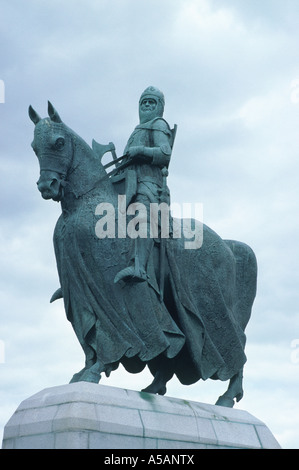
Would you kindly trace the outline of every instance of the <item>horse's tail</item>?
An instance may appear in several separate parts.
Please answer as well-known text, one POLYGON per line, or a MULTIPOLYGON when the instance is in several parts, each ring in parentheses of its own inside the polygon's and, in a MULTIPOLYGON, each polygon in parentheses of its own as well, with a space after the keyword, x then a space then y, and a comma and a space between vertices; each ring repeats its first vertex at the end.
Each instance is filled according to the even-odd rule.
POLYGON ((233 253, 235 258, 236 266, 236 296, 235 315, 241 327, 244 331, 251 315, 252 306, 256 295, 257 285, 257 262, 256 257, 252 249, 246 244, 241 242, 230 240, 225 240, 225 241, 233 253))

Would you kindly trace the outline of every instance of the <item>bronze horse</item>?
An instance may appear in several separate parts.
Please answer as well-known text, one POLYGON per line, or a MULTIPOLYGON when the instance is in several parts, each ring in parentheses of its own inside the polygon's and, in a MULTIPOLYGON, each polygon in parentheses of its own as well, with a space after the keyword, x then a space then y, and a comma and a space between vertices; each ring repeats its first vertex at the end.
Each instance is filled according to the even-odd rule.
POLYGON ((143 391, 161 394, 166 393, 166 384, 174 374, 186 385, 210 378, 224 381, 230 380, 227 391, 218 399, 217 405, 233 407, 235 398, 238 402, 243 397, 242 374, 246 358, 244 351, 246 339, 244 331, 249 320, 256 291, 257 267, 254 253, 246 244, 235 241, 223 240, 212 230, 202 223, 203 242, 201 247, 195 250, 185 249, 184 237, 165 239, 167 264, 163 278, 164 292, 163 302, 159 295, 160 272, 159 267, 159 247, 155 249, 148 268, 157 282, 132 282, 115 284, 113 280, 121 268, 126 266, 131 240, 119 236, 100 238, 95 234, 95 227, 100 218, 96 207, 105 202, 117 207, 119 194, 101 162, 96 143, 91 147, 80 137, 63 123, 55 108, 49 102, 48 109, 49 117, 42 119, 30 105, 28 114, 35 125, 34 139, 32 145, 40 163, 40 176, 37 185, 44 199, 52 199, 61 203, 62 213, 57 222, 54 233, 54 245, 58 271, 61 286, 51 300, 63 297, 66 314, 85 353, 85 367, 73 376, 72 381, 86 381, 98 383, 103 372, 107 376, 121 364, 131 373, 138 373, 148 366, 154 378, 152 383, 143 391))

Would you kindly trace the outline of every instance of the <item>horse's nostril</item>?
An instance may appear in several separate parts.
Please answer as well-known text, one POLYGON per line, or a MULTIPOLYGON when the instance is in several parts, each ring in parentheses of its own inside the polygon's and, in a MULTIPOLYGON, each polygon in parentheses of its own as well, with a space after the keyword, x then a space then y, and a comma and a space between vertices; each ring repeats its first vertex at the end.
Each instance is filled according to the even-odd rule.
POLYGON ((59 185, 59 183, 57 179, 55 178, 51 181, 50 185, 50 189, 52 189, 57 190, 57 189, 59 185))
POLYGON ((48 175, 42 175, 37 182, 37 186, 44 199, 51 199, 51 198, 56 201, 60 201, 60 182, 58 178, 54 177, 45 177, 48 175))

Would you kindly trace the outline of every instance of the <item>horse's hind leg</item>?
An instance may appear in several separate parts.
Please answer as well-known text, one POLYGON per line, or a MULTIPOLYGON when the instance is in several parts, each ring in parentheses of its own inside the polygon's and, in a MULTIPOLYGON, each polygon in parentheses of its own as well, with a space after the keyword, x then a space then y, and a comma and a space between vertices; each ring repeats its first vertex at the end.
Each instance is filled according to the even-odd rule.
POLYGON ((238 373, 233 376, 230 380, 228 388, 226 392, 217 399, 216 405, 228 407, 233 407, 235 403, 234 398, 238 402, 242 399, 243 395, 243 385, 242 387, 243 379, 243 369, 241 369, 238 373))

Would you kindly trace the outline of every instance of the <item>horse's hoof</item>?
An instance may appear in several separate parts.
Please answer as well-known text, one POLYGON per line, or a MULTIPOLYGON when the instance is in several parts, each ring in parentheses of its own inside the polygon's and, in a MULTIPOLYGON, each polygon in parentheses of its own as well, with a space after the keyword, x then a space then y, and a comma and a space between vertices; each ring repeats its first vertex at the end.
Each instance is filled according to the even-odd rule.
POLYGON ((101 376, 102 369, 99 363, 97 361, 96 363, 82 371, 82 373, 78 381, 82 381, 94 383, 99 383, 101 376))
POLYGON ((101 371, 102 371, 99 364, 97 363, 96 363, 91 366, 87 367, 85 367, 80 371, 79 372, 74 374, 70 382, 68 383, 73 383, 82 381, 94 383, 99 383, 99 382, 101 378, 101 371))
POLYGON ((228 397, 222 396, 220 396, 217 401, 216 404, 216 405, 221 406, 233 408, 233 407, 235 403, 233 399, 228 397))
POLYGON ((80 377, 77 381, 81 381, 93 383, 99 383, 100 379, 101 379, 101 375, 99 372, 90 370, 86 370, 80 377))
POLYGON ((80 381, 80 379, 83 373, 85 372, 86 368, 83 368, 82 370, 77 373, 75 373, 69 383, 75 383, 79 381, 80 381))
POLYGON ((152 386, 152 384, 150 385, 144 389, 141 390, 141 392, 150 393, 152 394, 165 395, 167 388, 166 390, 166 386, 158 387, 152 386))

